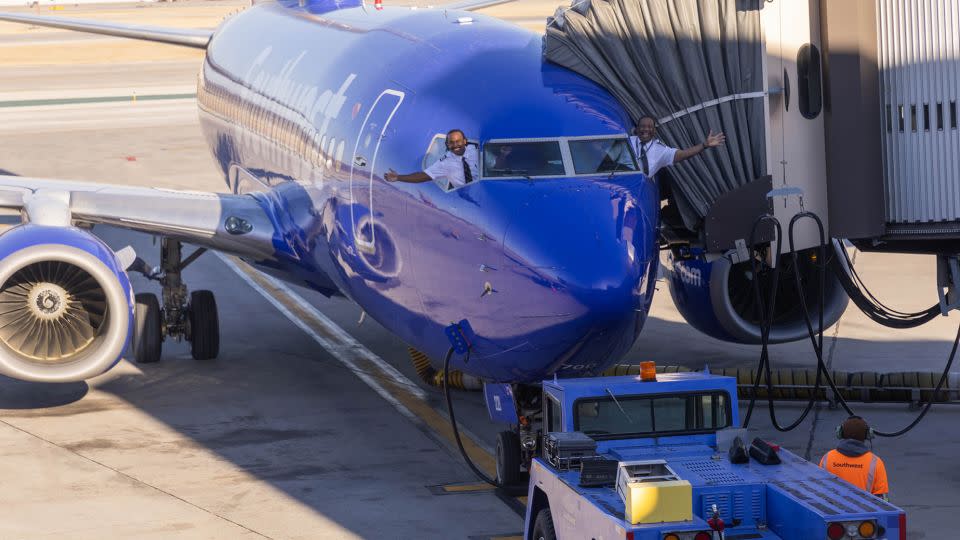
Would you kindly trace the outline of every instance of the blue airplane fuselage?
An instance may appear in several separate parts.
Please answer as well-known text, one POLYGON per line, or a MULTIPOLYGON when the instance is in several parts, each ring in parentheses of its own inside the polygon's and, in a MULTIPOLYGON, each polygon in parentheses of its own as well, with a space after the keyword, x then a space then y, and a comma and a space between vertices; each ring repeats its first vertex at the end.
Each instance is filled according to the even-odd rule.
POLYGON ((484 178, 450 192, 437 183, 387 183, 382 177, 389 168, 404 173, 422 170, 428 146, 456 127, 482 147, 488 141, 625 135, 632 124, 628 115, 610 94, 584 77, 542 60, 540 36, 492 18, 448 10, 370 9, 328 0, 305 4, 269 3, 254 6, 223 23, 208 46, 198 89, 202 128, 231 190, 253 194, 274 218, 276 258, 257 262, 263 269, 328 294, 343 293, 390 331, 437 360, 450 346, 442 328, 466 318, 476 334, 469 364, 457 357, 452 366, 488 379, 503 382, 535 382, 554 375, 571 376, 595 373, 621 358, 633 344, 647 316, 656 279, 659 199, 655 183, 640 173, 577 175, 560 178, 484 178))

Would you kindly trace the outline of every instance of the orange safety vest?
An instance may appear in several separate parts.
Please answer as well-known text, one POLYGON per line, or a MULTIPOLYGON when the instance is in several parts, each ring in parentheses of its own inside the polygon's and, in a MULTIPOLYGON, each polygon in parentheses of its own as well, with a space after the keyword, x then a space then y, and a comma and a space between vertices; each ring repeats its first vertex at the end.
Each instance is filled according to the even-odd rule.
POLYGON ((884 495, 889 491, 885 466, 882 460, 871 452, 855 457, 847 456, 835 449, 824 455, 819 464, 821 468, 862 489, 876 495, 884 495))

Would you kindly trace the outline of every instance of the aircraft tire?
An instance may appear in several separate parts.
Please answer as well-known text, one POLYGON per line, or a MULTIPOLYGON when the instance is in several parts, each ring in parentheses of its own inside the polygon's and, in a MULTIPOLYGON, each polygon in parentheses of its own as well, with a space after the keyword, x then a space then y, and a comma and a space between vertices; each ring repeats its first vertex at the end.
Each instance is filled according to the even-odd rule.
POLYGON ((520 480, 521 467, 520 444, 519 436, 514 431, 502 431, 497 435, 496 456, 496 467, 497 483, 501 486, 512 486, 518 484, 520 480))
POLYGON ((134 326, 132 340, 134 360, 138 363, 154 363, 160 361, 162 350, 161 315, 159 303, 156 295, 151 293, 141 293, 135 295, 134 326))
POLYGON ((556 540, 557 537, 552 519, 552 515, 549 508, 543 508, 538 513, 535 520, 532 538, 535 540, 556 540))
POLYGON ((191 299, 189 313, 191 352, 194 359, 199 360, 208 360, 216 358, 219 352, 219 324, 217 307, 214 295, 210 290, 200 290, 191 292, 191 299))

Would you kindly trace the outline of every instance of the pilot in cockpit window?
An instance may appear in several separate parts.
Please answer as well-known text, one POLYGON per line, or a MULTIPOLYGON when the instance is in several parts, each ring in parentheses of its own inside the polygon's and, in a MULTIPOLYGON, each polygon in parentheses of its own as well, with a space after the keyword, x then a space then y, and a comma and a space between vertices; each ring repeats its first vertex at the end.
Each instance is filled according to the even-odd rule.
POLYGON ((453 129, 446 134, 446 146, 447 150, 443 157, 422 171, 408 174, 399 174, 391 168, 383 177, 390 182, 397 181, 411 183, 418 183, 435 180, 445 183, 447 190, 463 186, 479 178, 478 161, 478 154, 475 146, 469 145, 463 130, 453 129))

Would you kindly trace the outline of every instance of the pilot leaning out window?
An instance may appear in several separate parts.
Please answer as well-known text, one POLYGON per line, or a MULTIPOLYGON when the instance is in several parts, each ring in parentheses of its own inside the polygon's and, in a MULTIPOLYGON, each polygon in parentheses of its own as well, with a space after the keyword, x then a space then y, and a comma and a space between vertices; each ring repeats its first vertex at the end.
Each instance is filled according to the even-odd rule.
POLYGON ((399 174, 391 168, 383 177, 390 182, 398 181, 412 183, 419 183, 432 180, 445 180, 447 184, 447 190, 462 186, 479 177, 478 160, 478 154, 475 147, 467 144, 467 140, 463 132, 457 128, 447 133, 446 142, 447 151, 443 157, 425 170, 408 174, 399 174))

